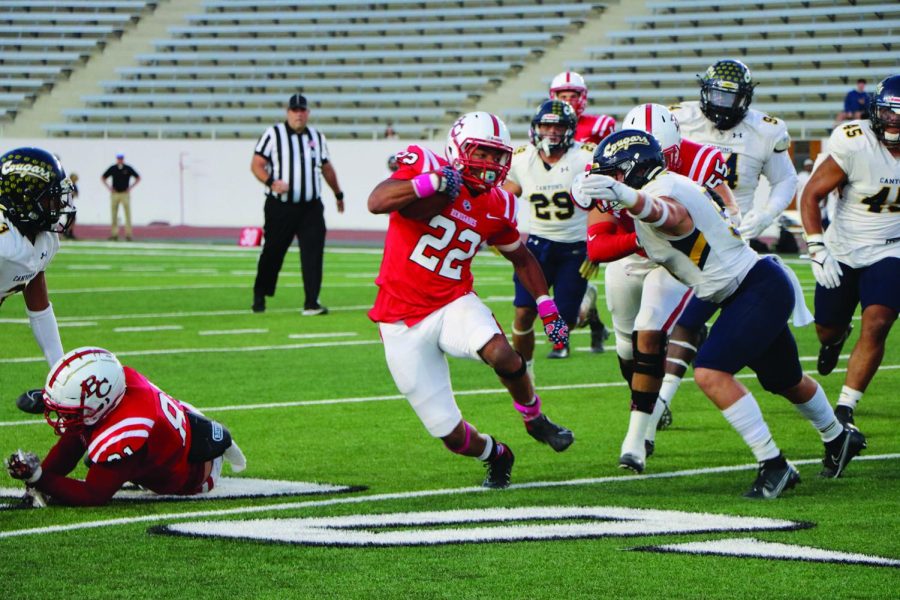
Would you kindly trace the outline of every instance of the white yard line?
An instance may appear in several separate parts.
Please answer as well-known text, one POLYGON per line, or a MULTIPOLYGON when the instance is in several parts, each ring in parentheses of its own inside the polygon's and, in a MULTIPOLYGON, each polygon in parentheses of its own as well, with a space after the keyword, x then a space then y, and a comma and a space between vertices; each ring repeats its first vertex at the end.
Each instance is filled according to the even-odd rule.
MULTIPOLYGON (((498 492, 482 487, 463 487, 338 497, 322 500, 290 502, 268 505, 253 505, 226 509, 180 512, 108 519, 21 529, 0 532, 0 539, 33 535, 51 534, 61 532, 152 522, 160 522, 201 517, 218 517, 234 515, 296 510, 341 505, 347 505, 442 496, 449 496, 498 492)), ((509 485, 509 490, 581 486, 638 482, 656 479, 670 479, 757 470, 758 464, 748 464, 692 469, 643 475, 623 475, 555 481, 537 481, 509 485)), ((900 454, 882 454, 856 457, 855 461, 893 460, 900 458, 900 454)), ((793 465, 809 465, 821 463, 821 459, 791 460, 793 465)))
MULTIPOLYGON (((51 290, 51 296, 62 294, 87 294, 140 292, 145 293, 206 289, 231 289, 235 288, 235 283, 212 283, 208 284, 174 285, 164 286, 124 286, 69 289, 55 289, 51 290)), ((361 288, 361 283, 326 283, 327 288, 361 288)), ((278 288, 302 288, 302 283, 281 283, 278 288)), ((370 284, 374 288, 374 281, 370 284)))
POLYGON ((324 332, 322 333, 294 334, 288 334, 288 339, 302 339, 323 338, 354 337, 360 334, 356 332, 324 332))
POLYGON ((157 326, 122 327, 117 327, 113 329, 114 332, 119 333, 144 332, 175 330, 182 330, 184 326, 178 325, 159 325, 157 326))
POLYGON ((233 330, 203 330, 198 332, 198 335, 204 336, 221 335, 255 334, 268 333, 269 329, 235 329, 233 330))
MULTIPOLYGON (((278 401, 263 403, 230 405, 222 406, 197 407, 205 413, 273 409, 280 409, 294 407, 333 405, 405 400, 405 396, 398 394, 388 394, 375 396, 357 397, 348 397, 328 399, 288 401, 278 401)), ((627 386, 623 380, 613 382, 604 382, 540 386, 539 391, 563 391, 579 389, 595 389, 627 386)), ((502 388, 485 388, 468 390, 454 390, 454 396, 486 396, 503 395, 508 392, 502 388)), ((42 419, 0 422, 0 427, 11 427, 42 424, 47 422, 42 419)), ((755 378, 755 374, 751 373, 737 374, 738 379, 746 379, 755 378)), ((880 368, 893 370, 900 368, 900 365, 887 365, 880 368)), ((846 372, 845 368, 834 369, 835 373, 846 372)), ((683 382, 693 382, 693 378, 685 378, 683 382)), ((814 374, 811 370, 806 374, 814 374)))

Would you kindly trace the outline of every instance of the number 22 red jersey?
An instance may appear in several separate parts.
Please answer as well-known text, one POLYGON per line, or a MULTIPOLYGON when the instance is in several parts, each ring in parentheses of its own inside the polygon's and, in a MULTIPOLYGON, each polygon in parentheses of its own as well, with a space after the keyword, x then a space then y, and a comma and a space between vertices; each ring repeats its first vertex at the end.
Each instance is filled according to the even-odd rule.
MULTIPOLYGON (((390 323, 403 321, 409 326, 413 326, 433 312, 473 290, 473 279, 470 268, 472 259, 483 242, 493 245, 513 244, 520 239, 516 221, 515 196, 498 188, 474 197, 464 185, 457 198, 427 223, 406 218, 396 211, 390 213, 383 258, 376 284, 379 288, 375 303, 368 314, 373 321, 390 323)), ((435 171, 449 163, 431 151, 416 145, 412 145, 396 156, 400 166, 391 179, 409 180, 421 173, 435 171)))

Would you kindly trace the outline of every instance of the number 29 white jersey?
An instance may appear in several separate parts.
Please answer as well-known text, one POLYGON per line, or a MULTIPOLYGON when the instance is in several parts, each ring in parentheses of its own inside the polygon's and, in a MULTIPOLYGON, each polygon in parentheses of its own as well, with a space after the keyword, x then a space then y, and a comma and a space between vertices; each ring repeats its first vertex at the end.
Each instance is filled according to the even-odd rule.
MULTIPOLYGON (((721 151, 729 168, 727 182, 733 192, 742 214, 746 214, 754 205, 754 198, 760 174, 765 175, 772 187, 782 181, 793 178, 795 189, 797 176, 787 151, 790 145, 790 139, 785 122, 750 108, 744 119, 732 129, 723 131, 716 128, 714 124, 704 116, 697 101, 691 101, 671 107, 671 111, 679 121, 682 137, 699 143, 712 145, 721 151)), ((793 195, 794 189, 789 194, 793 195)))
POLYGON ((828 153, 847 176, 847 182, 841 189, 840 198, 836 204, 834 219, 825 234, 826 245, 837 260, 854 268, 865 267, 887 257, 900 257, 900 158, 894 158, 873 132, 869 120, 858 120, 839 126, 833 131, 828 144, 828 153))
POLYGON ((522 187, 521 201, 530 207, 530 233, 552 241, 570 243, 586 240, 587 218, 588 212, 577 208, 570 197, 571 186, 575 176, 581 174, 592 161, 595 146, 588 143, 582 144, 575 142, 558 162, 548 167, 541 158, 536 147, 532 144, 520 146, 514 152, 507 179, 522 187))

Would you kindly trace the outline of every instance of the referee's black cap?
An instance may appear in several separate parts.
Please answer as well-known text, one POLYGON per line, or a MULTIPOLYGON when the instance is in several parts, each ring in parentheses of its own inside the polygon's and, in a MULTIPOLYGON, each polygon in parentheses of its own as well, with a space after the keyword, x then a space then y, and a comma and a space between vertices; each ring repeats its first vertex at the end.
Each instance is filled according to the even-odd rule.
POLYGON ((291 96, 288 103, 288 109, 307 109, 307 101, 305 97, 301 94, 298 93, 291 96))

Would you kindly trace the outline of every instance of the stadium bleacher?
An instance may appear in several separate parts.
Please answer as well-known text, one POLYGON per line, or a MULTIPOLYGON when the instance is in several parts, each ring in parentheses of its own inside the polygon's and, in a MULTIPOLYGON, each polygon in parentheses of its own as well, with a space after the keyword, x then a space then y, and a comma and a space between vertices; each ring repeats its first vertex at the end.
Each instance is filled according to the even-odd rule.
MULTIPOLYGON (((103 136, 118 131, 143 137, 250 136, 258 134, 259 125, 278 118, 287 92, 307 90, 317 123, 336 137, 378 137, 388 122, 402 136, 431 137, 440 133, 457 113, 476 108, 483 97, 494 92, 584 24, 602 19, 604 4, 571 0, 532 2, 525 0, 394 0, 364 4, 348 0, 206 0, 152 43, 152 51, 137 53, 115 70, 115 78, 98 77, 98 93, 85 94, 62 112, 64 121, 43 126, 50 135, 103 136)), ((649 100, 670 104, 699 97, 695 76, 720 57, 739 57, 750 66, 758 83, 753 106, 784 118, 794 136, 826 136, 845 95, 859 76, 875 82, 900 67, 900 4, 876 0, 749 0, 727 3, 710 0, 649 0, 650 14, 625 16, 622 28, 606 32, 606 42, 584 46, 581 56, 566 60, 565 66, 583 74, 590 88, 591 110, 620 117, 635 104, 649 100)), ((140 0, 10 0, 0 3, 0 93, 0 121, 10 119, 98 53, 110 39, 121 37, 158 3, 140 0)), ((502 112, 516 137, 524 136, 535 105, 546 96, 547 84, 556 70, 550 67, 502 112)))
MULTIPOLYGON (((609 114, 620 119, 636 103, 650 101, 671 104, 700 97, 695 75, 720 58, 736 57, 748 64, 758 82, 753 107, 784 119, 794 137, 824 137, 830 132, 845 95, 860 76, 874 82, 897 71, 900 61, 896 48, 900 40, 900 4, 864 1, 851 3, 828 0, 760 0, 726 3, 704 0, 665 0, 647 2, 653 14, 626 17, 627 29, 607 33, 612 44, 585 47, 585 58, 566 62, 566 67, 580 72, 588 83, 593 112, 609 114)), ((534 89, 522 95, 523 104, 504 113, 514 132, 524 132, 536 104, 545 97, 551 73, 534 89)))
POLYGON ((475 108, 480 97, 496 89, 508 77, 602 10, 599 4, 569 0, 536 4, 523 0, 413 2, 396 0, 362 6, 357 2, 311 0, 303 3, 263 0, 251 2, 207 0, 202 13, 186 15, 187 24, 167 27, 168 37, 153 41, 154 52, 137 54, 137 65, 124 65, 115 71, 119 79, 98 81, 103 93, 82 96, 84 107, 64 110, 65 123, 46 124, 43 130, 52 135, 112 135, 116 132, 163 137, 204 135, 246 137, 259 135, 261 125, 283 114, 284 97, 299 88, 308 93, 317 123, 333 137, 370 138, 382 134, 388 122, 403 137, 429 137, 440 134, 460 111, 475 108))
POLYGON ((0 54, 3 58, 0 68, 0 89, 4 92, 25 91, 14 95, 7 94, 2 103, 3 112, 0 116, 0 123, 12 120, 23 109, 31 105, 38 94, 49 91, 55 83, 66 78, 94 54, 100 52, 109 40, 119 38, 145 14, 153 9, 158 2, 139 0, 4 0, 0 5, 0 54))

